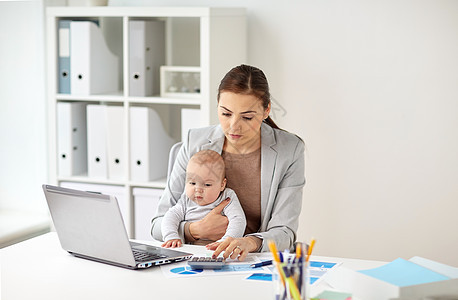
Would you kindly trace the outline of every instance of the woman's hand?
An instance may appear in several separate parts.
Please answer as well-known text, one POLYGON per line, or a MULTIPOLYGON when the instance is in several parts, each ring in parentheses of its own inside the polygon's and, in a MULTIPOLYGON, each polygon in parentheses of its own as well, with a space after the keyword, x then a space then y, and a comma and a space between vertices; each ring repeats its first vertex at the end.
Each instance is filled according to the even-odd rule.
POLYGON ((222 215, 221 213, 225 207, 230 201, 230 197, 224 200, 201 220, 191 223, 189 227, 190 234, 196 239, 218 240, 223 237, 226 231, 228 224, 228 218, 222 215))
POLYGON ((223 258, 226 259, 229 257, 232 259, 238 258, 239 261, 243 261, 246 257, 248 253, 253 252, 257 250, 258 246, 254 238, 249 237, 237 238, 228 237, 224 241, 220 242, 216 242, 206 245, 207 249, 211 250, 215 250, 212 256, 214 258, 218 257, 220 253, 224 251, 223 258))

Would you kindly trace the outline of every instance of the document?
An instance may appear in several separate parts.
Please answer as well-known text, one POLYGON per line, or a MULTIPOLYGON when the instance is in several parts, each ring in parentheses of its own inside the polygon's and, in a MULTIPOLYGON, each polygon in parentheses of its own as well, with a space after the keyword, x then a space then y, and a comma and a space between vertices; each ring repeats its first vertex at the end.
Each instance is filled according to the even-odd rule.
POLYGON ((57 102, 57 141, 58 163, 58 172, 59 176, 68 176, 81 175, 87 173, 87 139, 86 116, 86 104, 82 103, 57 102))
POLYGON ((422 299, 428 297, 440 295, 453 295, 458 294, 458 279, 443 274, 437 271, 453 272, 452 268, 419 258, 413 259, 413 261, 398 258, 398 259, 373 269, 355 271, 344 267, 339 267, 335 271, 330 273, 326 280, 332 286, 337 289, 349 291, 355 296, 362 299, 369 299, 380 300, 400 298, 409 298, 422 299), (415 263, 414 261, 421 263, 422 264, 415 263))
MULTIPOLYGON (((242 274, 253 273, 253 268, 251 268, 251 264, 256 263, 261 261, 255 256, 248 254, 247 258, 242 262, 235 260, 227 260, 225 266, 221 269, 203 269, 193 269, 185 262, 176 263, 168 265, 162 265, 161 269, 163 273, 166 278, 194 277, 227 275, 242 274)), ((270 272, 266 267, 260 267, 255 271, 260 272, 270 272)), ((208 251, 207 256, 211 257, 213 251, 208 251)), ((200 256, 206 256, 204 255, 197 255, 200 256)))
POLYGON ((165 64, 165 25, 164 21, 158 20, 153 21, 135 20, 129 21, 129 96, 151 96, 154 94, 159 94, 160 74, 160 66, 165 64))

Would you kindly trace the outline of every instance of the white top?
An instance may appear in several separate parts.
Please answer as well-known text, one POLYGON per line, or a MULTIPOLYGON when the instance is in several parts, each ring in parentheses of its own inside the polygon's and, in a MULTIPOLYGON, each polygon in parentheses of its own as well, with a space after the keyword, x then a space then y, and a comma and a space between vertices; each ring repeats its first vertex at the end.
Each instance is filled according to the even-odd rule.
POLYGON ((178 230, 180 223, 183 221, 191 222, 198 221, 205 217, 211 210, 217 206, 224 200, 229 197, 231 200, 227 206, 223 209, 222 214, 228 217, 229 223, 225 235, 218 241, 221 241, 228 237, 243 237, 246 226, 246 220, 245 215, 236 193, 231 188, 225 188, 215 201, 207 205, 199 205, 187 197, 185 191, 176 204, 167 211, 162 222, 162 234, 164 238, 164 241, 175 239, 180 239, 184 241, 184 237, 179 235, 178 230))

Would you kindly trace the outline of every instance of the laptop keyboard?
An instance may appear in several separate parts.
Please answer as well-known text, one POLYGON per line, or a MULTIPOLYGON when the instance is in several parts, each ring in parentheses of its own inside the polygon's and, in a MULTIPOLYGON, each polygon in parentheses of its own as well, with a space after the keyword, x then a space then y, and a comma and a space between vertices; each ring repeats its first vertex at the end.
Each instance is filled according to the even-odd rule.
POLYGON ((132 249, 134 256, 135 260, 139 262, 149 261, 167 257, 168 256, 162 255, 149 253, 147 252, 141 251, 134 249, 132 249))

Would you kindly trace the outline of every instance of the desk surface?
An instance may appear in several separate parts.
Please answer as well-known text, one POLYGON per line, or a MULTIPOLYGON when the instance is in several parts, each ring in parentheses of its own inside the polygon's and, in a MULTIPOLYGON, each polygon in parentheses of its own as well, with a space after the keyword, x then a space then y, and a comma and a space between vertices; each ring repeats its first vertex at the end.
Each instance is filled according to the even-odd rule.
MULTIPOLYGON (((0 250, 1 284, 1 300, 26 299, 134 299, 188 299, 273 299, 273 286, 271 282, 248 281, 244 279, 247 275, 237 275, 188 278, 165 278, 160 267, 156 267, 144 270, 131 270, 73 257, 61 248, 56 233, 52 232, 43 235, 0 250)), ((312 256, 312 260, 325 260, 343 263, 346 267, 356 269, 372 268, 384 264, 383 262, 362 260, 312 256)), ((199 246, 185 245, 181 250, 197 254, 207 253, 205 247, 199 246)), ((312 296, 327 287, 324 281, 310 291, 312 296)))

